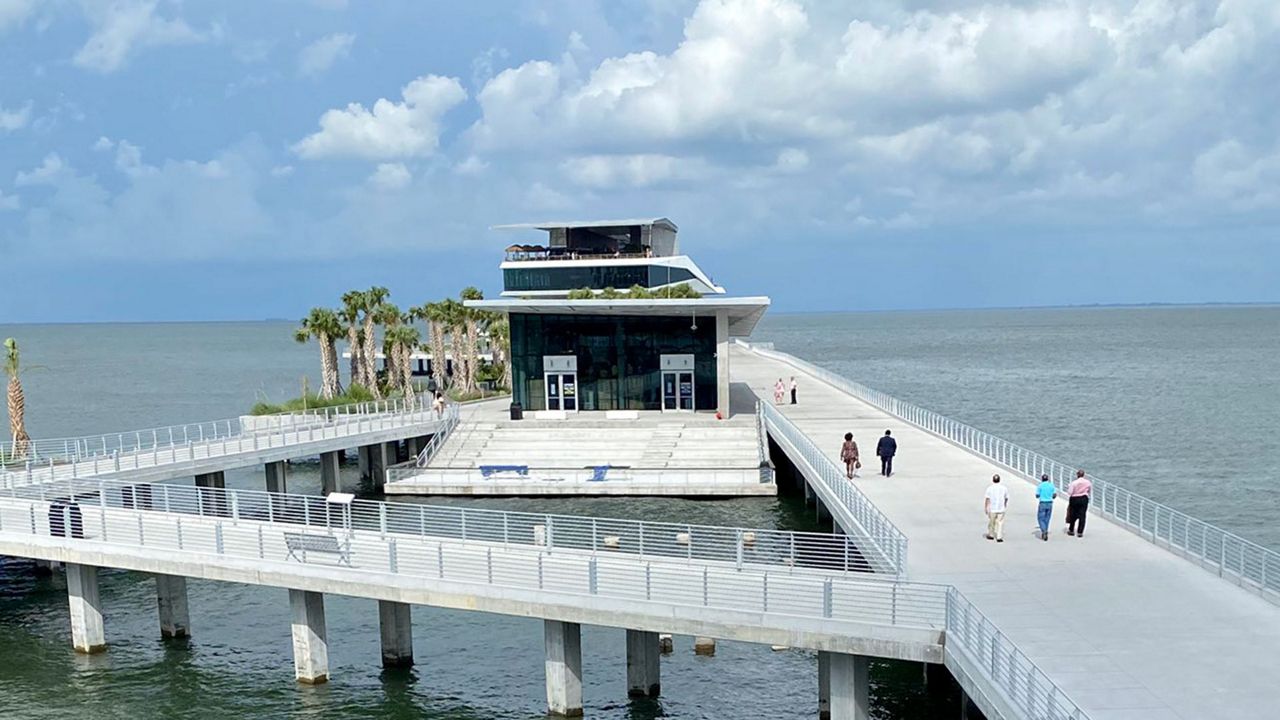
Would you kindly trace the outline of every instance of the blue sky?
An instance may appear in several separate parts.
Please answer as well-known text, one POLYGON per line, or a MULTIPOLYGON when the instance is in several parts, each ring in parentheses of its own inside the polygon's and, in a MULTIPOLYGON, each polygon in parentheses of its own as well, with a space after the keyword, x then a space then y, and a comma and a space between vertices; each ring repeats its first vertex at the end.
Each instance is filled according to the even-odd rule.
POLYGON ((417 304, 472 284, 496 293, 500 249, 517 238, 488 230, 492 224, 541 219, 665 215, 679 223, 683 247, 734 294, 771 294, 778 310, 838 310, 1096 303, 1280 300, 1280 111, 1280 5, 1270 0, 1031 0, 1026 2, 697 0, 459 3, 275 0, 263 2, 0 0, 0 322, 293 318, 351 288, 383 283, 403 304, 417 304))

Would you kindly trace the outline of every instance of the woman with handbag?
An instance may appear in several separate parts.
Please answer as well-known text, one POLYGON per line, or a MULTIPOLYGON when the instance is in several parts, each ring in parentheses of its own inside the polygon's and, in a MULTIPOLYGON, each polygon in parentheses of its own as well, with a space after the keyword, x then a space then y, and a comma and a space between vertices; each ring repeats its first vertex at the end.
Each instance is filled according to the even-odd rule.
POLYGON ((847 474, 847 478, 851 479, 856 476, 856 470, 862 466, 859 460, 859 453, 857 444, 853 439, 852 433, 846 433, 844 437, 844 442, 841 449, 841 459, 846 464, 847 474))

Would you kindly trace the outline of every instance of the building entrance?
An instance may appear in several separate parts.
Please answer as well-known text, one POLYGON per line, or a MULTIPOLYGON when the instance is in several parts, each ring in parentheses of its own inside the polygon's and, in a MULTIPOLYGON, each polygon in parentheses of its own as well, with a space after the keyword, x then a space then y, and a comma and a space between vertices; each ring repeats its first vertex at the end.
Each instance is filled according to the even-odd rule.
POLYGON ((579 406, 577 356, 544 356, 543 360, 546 409, 554 411, 578 412, 579 406))
POLYGON ((663 371, 662 376, 663 400, 662 411, 694 411, 694 374, 690 371, 663 371))

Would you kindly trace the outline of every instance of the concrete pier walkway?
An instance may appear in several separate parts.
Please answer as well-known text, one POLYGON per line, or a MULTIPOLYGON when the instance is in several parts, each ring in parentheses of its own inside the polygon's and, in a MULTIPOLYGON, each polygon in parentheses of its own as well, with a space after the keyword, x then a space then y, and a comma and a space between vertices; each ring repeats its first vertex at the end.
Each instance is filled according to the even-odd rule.
POLYGON ((875 408, 789 364, 735 346, 731 363, 734 384, 747 384, 763 402, 772 402, 772 387, 779 377, 798 379, 799 404, 777 407, 837 462, 844 433, 853 432, 864 466, 854 482, 909 538, 908 575, 911 580, 955 585, 1094 720, 1272 719, 1280 712, 1280 607, 1222 579, 1093 513, 1084 539, 1065 536, 1065 501, 1055 502, 1049 542, 1039 540, 1033 485, 1007 469, 875 408), (996 472, 1009 486, 1011 497, 1002 545, 984 539, 983 493, 996 472), (874 447, 886 429, 891 429, 899 445, 892 478, 881 477, 874 447))

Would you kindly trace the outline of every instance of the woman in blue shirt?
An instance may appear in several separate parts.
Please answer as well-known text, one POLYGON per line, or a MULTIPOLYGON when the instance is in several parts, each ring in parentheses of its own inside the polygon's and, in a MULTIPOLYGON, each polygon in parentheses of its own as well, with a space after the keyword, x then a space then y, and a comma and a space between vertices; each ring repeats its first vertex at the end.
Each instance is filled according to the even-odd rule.
POLYGON ((1056 490, 1048 475, 1042 475, 1040 484, 1037 486, 1036 493, 1039 503, 1037 516, 1042 540, 1048 541, 1048 530, 1051 518, 1053 506, 1053 501, 1056 497, 1056 490))

